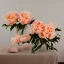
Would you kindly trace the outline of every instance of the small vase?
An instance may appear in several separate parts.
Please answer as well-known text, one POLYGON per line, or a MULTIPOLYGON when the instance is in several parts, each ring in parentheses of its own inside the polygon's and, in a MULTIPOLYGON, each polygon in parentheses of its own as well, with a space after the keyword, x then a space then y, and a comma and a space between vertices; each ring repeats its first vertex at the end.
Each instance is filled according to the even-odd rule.
POLYGON ((29 43, 24 43, 23 46, 24 50, 30 50, 32 48, 32 44, 31 43, 27 44, 29 43))
POLYGON ((18 51, 18 47, 16 46, 11 46, 8 48, 8 52, 11 53, 17 53, 18 51))
POLYGON ((23 51, 24 49, 22 45, 19 45, 18 47, 18 51, 23 51))

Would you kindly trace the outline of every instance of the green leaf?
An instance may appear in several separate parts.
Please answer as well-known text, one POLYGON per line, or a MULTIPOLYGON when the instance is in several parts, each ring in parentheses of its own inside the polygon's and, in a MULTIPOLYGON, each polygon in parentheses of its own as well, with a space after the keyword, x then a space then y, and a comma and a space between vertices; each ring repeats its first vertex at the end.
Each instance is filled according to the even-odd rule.
POLYGON ((27 41, 27 43, 30 43, 30 41, 27 41))
POLYGON ((54 50, 59 51, 54 47, 51 48, 53 49, 49 48, 50 50, 54 50))
POLYGON ((13 24, 10 29, 11 32, 15 26, 16 28, 16 24, 13 24))
MULTIPOLYGON (((34 46, 32 48, 32 53, 34 53, 36 48, 38 47, 39 43, 39 38, 35 37, 36 38, 32 38, 32 44, 34 44, 34 46)), ((34 36, 33 35, 33 37, 34 37, 34 36)))
POLYGON ((32 53, 35 53, 35 49, 37 46, 35 43, 34 46, 32 48, 32 53))
POLYGON ((39 38, 37 38, 36 41, 36 45, 40 44, 39 43, 39 38))
POLYGON ((35 20, 34 18, 29 24, 32 24, 35 20))
POLYGON ((32 43, 33 44, 37 42, 38 42, 38 38, 39 38, 37 34, 36 34, 31 35, 30 33, 31 39, 30 40, 32 43))
POLYGON ((46 45, 46 49, 48 50, 50 46, 48 44, 44 44, 46 45))
POLYGON ((58 51, 54 46, 53 49, 54 50, 58 51))
POLYGON ((48 39, 49 42, 58 42, 60 40, 60 36, 56 36, 52 39, 48 39))
POLYGON ((55 31, 61 31, 61 29, 57 28, 56 27, 55 31))
POLYGON ((46 42, 45 44, 47 51, 50 47, 50 44, 46 42))
POLYGON ((7 26, 9 25, 3 24, 2 27, 7 26))
POLYGON ((16 24, 17 32, 19 32, 19 30, 22 30, 22 26, 21 23, 17 23, 19 24, 16 24))
POLYGON ((23 27, 21 34, 23 34, 24 30, 24 29, 23 27))
MULTIPOLYGON (((44 43, 42 40, 43 39, 38 39, 40 40, 40 44, 38 45, 37 46, 34 50, 35 51, 36 51, 41 48, 44 43)), ((38 42, 39 42, 39 41, 38 40, 38 42)))
POLYGON ((26 26, 28 24, 22 25, 22 26, 21 30, 22 28, 21 34, 23 34, 26 26))
POLYGON ((53 43, 51 41, 51 48, 49 49, 53 50, 53 43))
POLYGON ((41 48, 42 44, 40 44, 40 45, 36 47, 34 51, 36 51, 41 48))
POLYGON ((10 25, 3 24, 2 27, 6 27, 6 30, 9 26, 10 25))

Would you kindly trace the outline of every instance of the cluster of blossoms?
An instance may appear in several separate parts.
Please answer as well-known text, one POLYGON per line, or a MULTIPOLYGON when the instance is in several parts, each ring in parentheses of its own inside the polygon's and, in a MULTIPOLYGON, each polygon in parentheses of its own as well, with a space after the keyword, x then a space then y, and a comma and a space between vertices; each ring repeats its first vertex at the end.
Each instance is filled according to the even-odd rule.
MULTIPOLYGON (((53 23, 51 23, 47 25, 43 23, 40 21, 34 21, 31 25, 31 33, 29 34, 35 34, 35 33, 39 35, 40 38, 44 38, 47 39, 45 38, 53 39, 56 35, 55 28, 53 23)), ((22 35, 20 39, 20 35, 18 34, 16 34, 15 37, 13 37, 11 41, 14 43, 26 42, 30 40, 31 36, 30 36, 26 34, 22 35)))
POLYGON ((18 34, 15 35, 15 36, 11 38, 11 42, 15 44, 19 44, 21 42, 26 42, 30 40, 30 36, 26 34, 25 34, 21 36, 18 34))
POLYGON ((8 25, 12 25, 18 21, 22 24, 22 25, 27 24, 31 22, 32 18, 31 14, 28 12, 25 11, 20 13, 14 12, 7 13, 6 18, 7 23, 8 25))
POLYGON ((11 42, 15 44, 18 44, 22 42, 23 43, 27 42, 28 43, 32 42, 31 43, 35 45, 32 47, 32 52, 34 52, 40 48, 41 48, 42 45, 45 44, 47 49, 49 49, 54 50, 52 49, 56 50, 57 49, 53 47, 53 43, 58 42, 58 41, 60 38, 60 36, 55 32, 58 31, 62 31, 54 26, 56 25, 52 23, 46 24, 41 21, 33 19, 32 15, 28 12, 26 11, 19 13, 15 12, 11 12, 6 15, 6 18, 7 24, 3 24, 3 26, 6 26, 6 28, 10 26, 11 27, 10 30, 13 30, 11 29, 16 28, 18 33, 19 29, 21 31, 19 36, 19 34, 17 34, 13 37, 11 38, 11 42), (29 24, 31 26, 28 28, 32 28, 30 29, 30 33, 28 34, 23 34, 24 30, 26 26, 27 25, 29 24), (51 42, 51 46, 50 43, 49 42, 51 42), (21 35, 22 33, 22 37, 21 35))
MULTIPOLYGON (((7 22, 7 25, 10 26, 11 26, 18 22, 19 23, 22 25, 29 24, 33 19, 32 15, 28 12, 26 11, 20 13, 14 12, 7 13, 7 14, 5 18, 7 22)), ((25 34, 21 36, 18 34, 15 35, 15 36, 11 38, 11 42, 16 44, 17 42, 19 44, 21 42, 26 42, 30 40, 30 36, 26 34, 25 34)))
POLYGON ((40 21, 36 21, 38 20, 34 21, 32 25, 31 24, 32 30, 32 34, 36 33, 37 34, 38 34, 40 38, 46 38, 53 39, 56 35, 55 28, 53 23, 51 23, 47 25, 43 23, 40 21))

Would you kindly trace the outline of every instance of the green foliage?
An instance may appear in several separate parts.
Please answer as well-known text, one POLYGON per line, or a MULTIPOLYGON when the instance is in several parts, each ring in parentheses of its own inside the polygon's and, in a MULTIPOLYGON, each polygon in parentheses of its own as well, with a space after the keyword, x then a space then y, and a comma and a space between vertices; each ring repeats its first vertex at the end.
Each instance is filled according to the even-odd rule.
POLYGON ((29 24, 32 24, 35 20, 34 18, 29 24))
POLYGON ((8 26, 5 24, 3 24, 2 27, 4 26, 8 26))
POLYGON ((60 39, 60 37, 58 36, 56 36, 52 39, 48 39, 49 42, 53 42, 54 43, 59 41, 60 39))
POLYGON ((55 31, 61 31, 61 29, 57 28, 56 27, 55 31))
POLYGON ((4 24, 3 23, 2 27, 6 27, 6 30, 9 26, 5 24, 4 24))
POLYGON ((13 24, 10 29, 11 32, 15 26, 16 28, 16 24, 13 24))
POLYGON ((36 51, 42 47, 42 45, 45 45, 47 50, 50 50, 48 49, 52 50, 56 50, 57 52, 57 50, 53 45, 60 40, 60 36, 56 36, 52 39, 45 38, 47 39, 41 38, 37 35, 39 34, 34 33, 36 34, 32 34, 32 36, 30 33, 31 38, 30 42, 34 45, 32 48, 32 53, 36 53, 34 52, 36 51))
POLYGON ((17 30, 18 33, 20 29, 21 31, 20 35, 21 33, 22 35, 26 26, 26 24, 22 25, 21 23, 16 23, 10 26, 5 24, 3 24, 2 27, 6 27, 6 30, 9 26, 10 27, 10 31, 12 31, 15 27, 17 30))
POLYGON ((41 48, 44 43, 42 39, 39 39, 38 43, 40 41, 39 45, 36 46, 34 50, 32 50, 35 54, 35 50, 36 51, 41 48))

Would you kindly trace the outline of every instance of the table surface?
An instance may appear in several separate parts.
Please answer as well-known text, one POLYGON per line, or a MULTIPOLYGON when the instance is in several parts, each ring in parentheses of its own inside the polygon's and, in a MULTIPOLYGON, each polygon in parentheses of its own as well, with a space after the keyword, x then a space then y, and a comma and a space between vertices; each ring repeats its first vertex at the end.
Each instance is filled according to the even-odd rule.
POLYGON ((58 63, 56 53, 53 51, 39 51, 34 54, 30 52, 32 51, 29 50, 20 51, 17 53, 8 53, 8 52, 7 48, 0 48, 0 64, 57 64, 58 63))
POLYGON ((48 51, 41 50, 34 53, 31 53, 31 50, 26 50, 20 51, 16 53, 10 53, 8 52, 8 48, 3 48, 5 47, 1 48, 0 49, 0 55, 56 55, 55 51, 50 50, 48 51))

